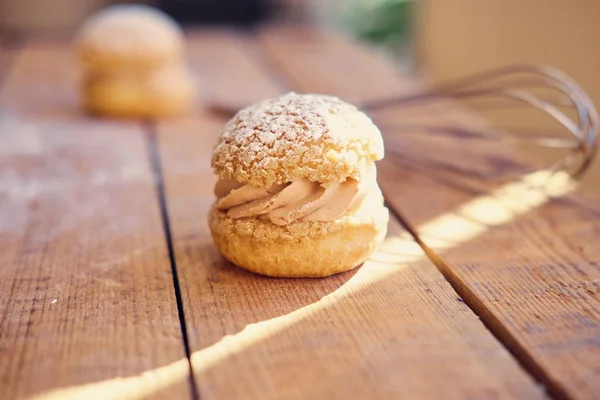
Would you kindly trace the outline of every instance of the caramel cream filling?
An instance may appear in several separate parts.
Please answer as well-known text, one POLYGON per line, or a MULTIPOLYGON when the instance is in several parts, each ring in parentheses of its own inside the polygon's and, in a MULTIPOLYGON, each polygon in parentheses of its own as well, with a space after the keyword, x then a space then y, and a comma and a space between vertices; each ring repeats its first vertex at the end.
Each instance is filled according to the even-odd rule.
POLYGON ((260 188, 241 184, 233 180, 219 180, 216 185, 214 191, 217 198, 216 207, 226 212, 229 218, 257 217, 280 226, 286 225, 294 221, 333 221, 348 212, 352 212, 359 208, 369 188, 369 183, 376 184, 375 169, 374 165, 368 169, 374 172, 365 174, 363 183, 349 177, 346 181, 331 184, 326 187, 317 182, 312 182, 306 179, 284 184, 275 184, 268 188, 260 188))

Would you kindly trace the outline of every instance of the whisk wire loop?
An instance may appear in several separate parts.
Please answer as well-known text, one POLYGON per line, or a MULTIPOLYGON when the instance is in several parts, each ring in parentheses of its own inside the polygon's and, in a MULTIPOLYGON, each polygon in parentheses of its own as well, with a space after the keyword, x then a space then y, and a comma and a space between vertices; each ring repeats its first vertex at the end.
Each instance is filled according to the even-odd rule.
MULTIPOLYGON (((569 144, 555 137, 535 137, 537 144, 570 149, 566 157, 552 164, 552 168, 568 171, 573 178, 577 179, 584 175, 594 160, 598 147, 598 113, 593 103, 581 86, 565 73, 554 68, 546 66, 524 65, 510 65, 473 74, 469 76, 441 83, 434 88, 400 96, 375 101, 363 104, 361 108, 366 111, 373 111, 393 107, 397 109, 416 107, 436 101, 451 98, 483 100, 493 98, 508 99, 544 112, 554 120, 568 133, 572 143, 569 144), (538 94, 536 90, 551 90, 558 93, 552 96, 538 94), (567 114, 569 110, 575 114, 577 118, 572 118, 567 114), (579 164, 575 165, 579 158, 579 164)), ((437 133, 443 132, 452 133, 452 127, 433 127, 437 133)), ((516 139, 529 140, 516 132, 511 132, 516 139)), ((426 125, 419 130, 429 130, 426 125)), ((494 135, 500 140, 503 135, 494 135)), ((486 134, 473 135, 470 131, 471 136, 482 136, 486 134)))

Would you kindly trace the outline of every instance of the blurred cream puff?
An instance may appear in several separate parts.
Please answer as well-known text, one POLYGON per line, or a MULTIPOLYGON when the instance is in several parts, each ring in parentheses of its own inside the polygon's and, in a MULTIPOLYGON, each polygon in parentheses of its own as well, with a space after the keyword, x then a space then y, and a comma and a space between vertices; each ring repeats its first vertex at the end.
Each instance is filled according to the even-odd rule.
POLYGON ((76 52, 83 70, 82 89, 83 102, 87 110, 95 114, 119 117, 147 118, 176 116, 187 111, 195 98, 196 84, 186 62, 184 55, 184 36, 180 27, 172 18, 158 10, 144 5, 114 5, 106 8, 89 18, 82 26, 76 38, 76 52))

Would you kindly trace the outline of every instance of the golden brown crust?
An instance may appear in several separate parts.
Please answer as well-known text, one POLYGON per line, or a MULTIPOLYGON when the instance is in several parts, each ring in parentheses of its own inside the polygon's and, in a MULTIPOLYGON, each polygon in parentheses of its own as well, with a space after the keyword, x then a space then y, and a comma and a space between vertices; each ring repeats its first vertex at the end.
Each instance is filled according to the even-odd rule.
POLYGON ((254 218, 231 219, 223 212, 213 207, 209 215, 209 224, 215 246, 228 260, 245 269, 259 274, 277 277, 324 277, 351 269, 363 263, 382 241, 385 236, 389 217, 387 208, 382 206, 380 194, 375 193, 372 200, 355 214, 343 217, 331 222, 294 222, 285 226, 279 226, 254 218))
POLYGON ((83 24, 76 38, 76 50, 82 63, 90 69, 95 70, 108 70, 129 68, 138 69, 148 68, 166 61, 172 62, 181 58, 183 53, 183 34, 181 28, 167 15, 156 9, 143 5, 115 5, 106 8, 94 15, 83 24))
POLYGON ((179 115, 188 110, 195 97, 195 81, 187 70, 176 65, 162 68, 157 68, 144 75, 132 76, 121 75, 109 76, 100 76, 89 80, 83 84, 83 100, 87 109, 95 114, 119 117, 136 118, 152 118, 167 117, 179 115))
POLYGON ((240 111, 227 124, 213 151, 212 168, 221 179, 233 179, 239 182, 259 187, 268 187, 274 183, 284 183, 302 179, 325 183, 344 181, 348 177, 359 179, 365 164, 383 158, 383 143, 380 131, 364 113, 337 98, 323 95, 289 93, 279 98, 263 101, 240 111))

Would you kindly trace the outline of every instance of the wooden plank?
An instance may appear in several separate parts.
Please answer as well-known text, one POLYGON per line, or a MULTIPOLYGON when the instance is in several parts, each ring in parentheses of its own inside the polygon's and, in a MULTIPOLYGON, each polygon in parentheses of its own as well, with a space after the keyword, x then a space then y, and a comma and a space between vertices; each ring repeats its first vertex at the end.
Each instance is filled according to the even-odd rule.
POLYGON ((39 119, 61 119, 69 121, 75 119, 83 119, 88 118, 79 106, 80 102, 77 87, 80 78, 71 49, 61 42, 54 42, 48 41, 31 44, 19 54, 18 59, 14 61, 15 64, 6 77, 0 98, 0 107, 4 114, 10 114, 39 119))
POLYGON ((189 58, 189 64, 195 73, 200 91, 200 98, 205 105, 227 112, 234 112, 246 106, 267 96, 274 96, 278 93, 270 84, 270 79, 256 70, 256 66, 249 64, 248 60, 239 56, 239 46, 247 46, 243 39, 228 30, 195 30, 188 33, 189 45, 187 49, 187 54, 189 58), (231 74, 229 69, 222 66, 240 63, 238 68, 246 72, 245 76, 231 74), (251 79, 246 75, 250 74, 251 79))
MULTIPOLYGON (((180 279, 194 371, 201 398, 265 399, 286 398, 509 398, 543 398, 542 393, 508 353, 489 333, 425 256, 419 246, 392 220, 388 239, 382 249, 359 269, 325 279, 272 279, 248 273, 229 264, 214 249, 207 226, 206 215, 213 201, 212 186, 216 183, 208 161, 214 143, 225 121, 220 115, 200 112, 195 118, 158 124, 158 131, 167 202, 177 268, 180 279)), ((206 89, 214 92, 236 90, 220 80, 228 77, 262 84, 262 97, 271 96, 280 90, 265 78, 265 71, 252 58, 252 40, 208 35, 194 38, 194 66, 210 71, 201 65, 225 54, 217 77, 207 74, 202 79, 214 86, 206 89)), ((235 92, 222 95, 235 97, 235 92)))
POLYGON ((9 70, 10 70, 10 66, 14 57, 14 54, 18 51, 13 47, 8 47, 2 43, 2 37, 0 37, 0 86, 3 83, 9 70))
POLYGON ((1 80, 9 66, 8 65, 9 56, 9 52, 0 42, 0 83, 2 82, 1 80))
POLYGON ((189 364, 185 355, 164 231, 144 133, 138 124, 88 120, 72 117, 73 108, 61 109, 72 90, 70 78, 71 60, 65 48, 27 46, 20 54, 0 95, 0 397, 8 399, 35 398, 100 398, 105 399, 190 398, 189 364))
MULTIPOLYGON (((528 175, 508 185, 493 185, 426 165, 406 165, 399 154, 381 163, 382 186, 387 199, 406 219, 419 234, 424 242, 434 250, 430 255, 455 288, 486 324, 520 360, 556 397, 593 398, 600 392, 600 344, 600 304, 597 300, 600 293, 600 248, 596 245, 600 227, 598 202, 586 204, 575 196, 565 196, 551 202, 545 193, 526 184, 537 175, 528 175)), ((360 99, 362 91, 369 90, 372 97, 374 84, 335 68, 347 54, 348 50, 338 51, 340 38, 320 37, 320 64, 312 68, 310 74, 300 71, 302 54, 291 50, 295 44, 307 40, 303 30, 292 32, 268 32, 263 35, 263 43, 267 52, 290 78, 294 88, 305 91, 324 91, 360 99)), ((485 147, 457 140, 453 148, 449 145, 445 151, 452 152, 461 147, 470 150, 474 156, 487 158, 489 164, 523 165, 523 159, 513 156, 514 148, 497 145, 485 147)), ((346 44, 353 47, 354 61, 365 71, 377 56, 364 47, 346 44)), ((397 109, 376 116, 380 123, 404 123, 411 120, 411 114, 397 109)), ((436 108, 423 108, 418 116, 433 124, 448 122, 447 117, 436 108)), ((450 117, 466 126, 478 126, 481 121, 456 107, 456 112, 450 117)), ((387 145, 402 154, 402 139, 392 138, 387 145)), ((463 154, 460 158, 469 163, 473 160, 463 154)), ((563 185, 558 191, 563 194, 569 190, 563 185)), ((383 85, 390 79, 386 76, 379 85, 383 85)), ((464 165, 465 161, 456 160, 457 165, 464 165)), ((441 152, 443 147, 439 147, 431 152, 441 152)), ((382 89, 381 96, 389 94, 382 89)))

